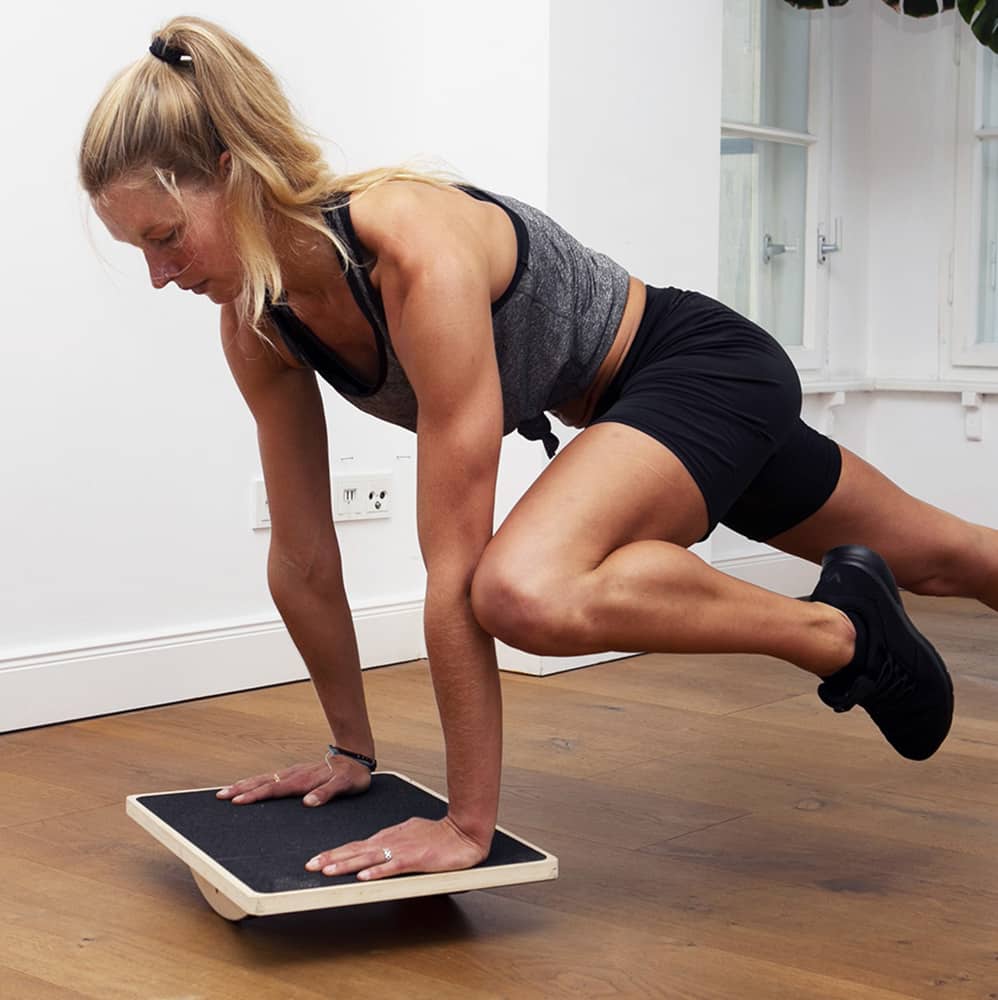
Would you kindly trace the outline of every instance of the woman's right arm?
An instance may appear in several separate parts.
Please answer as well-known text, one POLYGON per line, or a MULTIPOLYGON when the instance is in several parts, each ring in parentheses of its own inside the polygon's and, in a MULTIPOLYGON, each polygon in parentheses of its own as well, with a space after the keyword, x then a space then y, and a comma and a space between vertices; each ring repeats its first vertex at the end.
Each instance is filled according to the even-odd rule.
MULTIPOLYGON (((270 592, 296 646, 305 661, 327 719, 333 744, 374 758, 375 752, 364 696, 356 638, 343 581, 340 554, 332 519, 326 426, 320 393, 313 371, 290 366, 249 329, 238 324, 232 306, 222 306, 222 341, 225 355, 239 389, 255 418, 271 521, 271 537, 267 570, 270 592)), ((321 775, 325 780, 313 790, 320 804, 339 792, 363 790, 369 784, 369 772, 362 764, 338 755, 314 773, 305 774, 306 765, 297 765, 277 783, 272 774, 249 778, 230 787, 228 797, 240 796, 240 803, 312 790, 304 787, 321 775)))

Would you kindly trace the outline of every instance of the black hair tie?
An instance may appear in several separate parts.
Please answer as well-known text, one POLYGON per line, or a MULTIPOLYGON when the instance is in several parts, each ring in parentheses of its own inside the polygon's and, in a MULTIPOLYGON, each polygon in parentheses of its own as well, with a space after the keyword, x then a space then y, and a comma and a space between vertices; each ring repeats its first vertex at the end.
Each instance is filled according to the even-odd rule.
POLYGON ((152 43, 149 48, 150 53, 160 60, 172 65, 177 65, 181 63, 186 54, 178 48, 167 44, 161 37, 157 36, 152 43))

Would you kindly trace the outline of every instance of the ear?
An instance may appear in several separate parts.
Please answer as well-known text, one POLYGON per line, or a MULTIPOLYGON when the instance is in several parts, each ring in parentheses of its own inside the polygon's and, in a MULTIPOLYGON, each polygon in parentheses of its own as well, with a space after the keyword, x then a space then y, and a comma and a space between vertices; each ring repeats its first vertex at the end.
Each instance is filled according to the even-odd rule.
POLYGON ((231 153, 227 150, 220 155, 218 163, 218 172, 221 180, 226 180, 231 172, 232 160, 231 153))

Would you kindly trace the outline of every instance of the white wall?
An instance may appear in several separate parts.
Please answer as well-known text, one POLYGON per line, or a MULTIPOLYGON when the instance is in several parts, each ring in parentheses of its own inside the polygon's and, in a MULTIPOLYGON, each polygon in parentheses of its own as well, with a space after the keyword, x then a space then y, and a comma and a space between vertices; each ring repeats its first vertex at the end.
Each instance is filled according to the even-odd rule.
MULTIPOLYGON (((254 428, 221 358, 214 310, 205 302, 149 289, 139 256, 110 244, 95 221, 94 241, 111 266, 97 258, 85 237, 74 172, 75 145, 94 100, 114 70, 141 55, 162 14, 152 3, 112 3, 103 10, 100 52, 76 42, 91 35, 92 16, 70 13, 54 40, 43 17, 22 8, 12 29, 23 40, 2 66, 9 89, 33 71, 32 51, 54 45, 71 92, 51 82, 35 107, 14 109, 35 156, 5 162, 4 206, 9 230, 37 249, 17 255, 13 285, 27 292, 13 303, 13 329, 24 330, 2 375, 8 409, 22 418, 0 431, 11 477, 0 501, 6 523, 19 526, 6 544, 0 643, 0 729, 195 693, 286 677, 301 665, 280 632, 263 576, 268 536, 248 530, 250 484, 258 473, 254 428), (257 657, 241 652, 241 673, 191 654, 192 647, 237 642, 251 633, 261 637, 257 657), (43 678, 59 704, 28 705, 43 678), (26 197, 31 190, 56 193, 44 199, 26 197), (28 265, 44 256, 52 271, 28 265)), ((501 18, 486 4, 393 1, 377 5, 293 4, 276 20, 270 8, 224 2, 206 3, 196 12, 231 27, 276 68, 301 116, 327 136, 333 166, 346 170, 428 154, 477 183, 530 200, 649 280, 712 289, 716 285, 720 3, 662 4, 641 0, 613 6, 520 0, 504 4, 501 18)), ((411 434, 371 422, 326 392, 333 469, 394 468, 397 478, 393 521, 343 526, 340 532, 351 604, 373 615, 370 635, 359 637, 369 663, 392 657, 384 632, 416 633, 423 577, 415 539, 411 434)), ((540 449, 514 437, 506 440, 497 499, 499 520, 545 463, 540 449)))
MULTIPOLYGON (((922 21, 897 17, 873 4, 873 88, 870 175, 870 231, 868 305, 871 351, 871 375, 879 379, 909 379, 930 383, 968 377, 998 387, 998 370, 953 369, 944 335, 951 321, 947 299, 948 256, 953 244, 954 184, 967 185, 970 179, 954 176, 957 67, 954 60, 954 28, 965 34, 971 29, 953 13, 922 21)), ((984 399, 984 440, 968 441, 960 395, 956 393, 877 393, 870 407, 869 459, 910 492, 969 519, 998 527, 998 510, 993 500, 998 482, 998 408, 994 395, 984 399)))
MULTIPOLYGON (((7 102, 7 134, 20 140, 1 165, 9 296, 3 363, 0 367, 3 551, 0 585, 0 730, 303 676, 301 664, 280 628, 264 582, 267 535, 249 531, 249 487, 259 470, 253 425, 220 356, 215 311, 204 301, 149 289, 138 255, 111 246, 92 223, 100 261, 87 239, 73 161, 82 124, 112 71, 141 55, 163 12, 159 4, 113 0, 102 8, 96 44, 93 11, 64 8, 54 32, 47 13, 21 5, 8 14, 9 45, 0 73, 6 94, 32 89, 32 100, 7 102), (60 74, 38 72, 39 51, 60 74)), ((277 68, 303 118, 330 138, 330 159, 341 170, 431 154, 474 182, 530 200, 650 282, 716 290, 721 1, 507 0, 502 8, 444 0, 285 4, 279 19, 268 6, 219 0, 196 11, 231 27, 277 68)), ((845 251, 831 259, 829 378, 938 378, 939 247, 953 190, 945 175, 953 14, 919 22, 859 1, 821 15, 832 19, 835 101, 827 217, 845 217, 845 251)), ((401 644, 413 656, 423 578, 413 528, 413 436, 365 418, 326 392, 333 468, 394 468, 397 496, 395 518, 341 529, 348 588, 369 662, 388 662, 401 644)), ((910 491, 992 524, 998 418, 988 409, 984 442, 966 442, 958 396, 854 394, 834 413, 837 438, 882 466, 910 491)), ((539 446, 511 438, 505 447, 496 514, 501 518, 544 463, 539 446)), ((768 550, 721 531, 707 549, 720 564, 756 559, 768 550)), ((806 401, 805 415, 823 427, 825 396, 806 401)))
MULTIPOLYGON (((877 215, 871 195, 871 142, 875 133, 871 116, 872 70, 874 60, 872 21, 877 3, 853 2, 845 7, 823 12, 828 19, 832 63, 830 132, 825 138, 831 147, 831 167, 823 215, 826 220, 843 219, 842 252, 828 256, 829 287, 828 292, 829 343, 827 370, 818 374, 819 379, 849 379, 866 375, 871 334, 867 320, 867 300, 872 281, 870 274, 870 224, 877 215)), ((832 225, 827 231, 831 240, 832 225)))
POLYGON ((953 144, 949 125, 955 118, 954 12, 928 19, 903 18, 874 7, 872 39, 872 82, 869 190, 870 212, 868 314, 871 333, 872 374, 892 378, 936 378, 939 374, 938 340, 941 260, 950 250, 947 235, 952 213, 953 144))
MULTIPOLYGON (((264 581, 267 534, 250 531, 250 486, 259 473, 254 426, 226 368, 219 346, 217 309, 174 289, 153 293, 138 254, 110 243, 78 193, 74 158, 86 117, 114 71, 141 56, 165 14, 161 3, 112 0, 100 9, 64 6, 54 31, 50 12, 24 4, 10 12, 8 35, 17 40, 0 64, 0 81, 6 94, 31 92, 31 100, 8 101, 2 197, 8 283, 3 363, 0 367, 0 449, 5 469, 0 511, 4 531, 0 613, 0 730, 142 703, 230 688, 286 677, 301 665, 288 643, 261 651, 255 664, 189 656, 192 643, 268 630, 278 621, 264 581), (172 648, 173 658, 147 671, 140 656, 172 648), (52 707, 69 688, 82 698, 52 707), (41 52, 58 73, 39 70, 41 52)), ((303 119, 325 135, 334 167, 352 169, 429 154, 481 185, 511 192, 546 207, 549 5, 537 0, 507 0, 499 18, 490 6, 449 0, 287 3, 276 18, 271 5, 218 0, 199 4, 195 13, 218 21, 243 38, 277 70, 303 119)), ((340 533, 352 606, 395 609, 410 627, 424 579, 414 532, 414 438, 410 433, 372 422, 326 391, 333 468, 396 470, 396 513, 393 520, 345 525, 340 533)), ((537 457, 517 442, 504 460, 501 505, 537 471, 537 457)), ((364 646, 373 663, 392 658, 381 626, 364 646)), ((401 655, 418 655, 418 642, 401 655)))
POLYGON ((872 430, 868 458, 903 488, 933 504, 975 522, 998 528, 998 506, 995 501, 998 478, 998 408, 993 402, 986 407, 984 441, 968 441, 964 432, 964 412, 958 397, 933 398, 908 392, 877 396, 872 402, 869 417, 872 430))
POLYGON ((695 288, 712 295, 717 287, 719 158, 718 153, 721 92, 721 0, 698 0, 697 4, 628 0, 610 4, 599 0, 551 0, 550 211, 582 240, 609 254, 648 283, 695 288))

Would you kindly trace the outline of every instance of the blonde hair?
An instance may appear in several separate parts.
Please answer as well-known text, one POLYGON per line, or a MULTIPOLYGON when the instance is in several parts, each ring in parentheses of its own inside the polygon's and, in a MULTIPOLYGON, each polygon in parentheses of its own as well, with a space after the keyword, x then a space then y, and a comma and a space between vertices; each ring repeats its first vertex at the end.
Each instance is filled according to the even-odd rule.
POLYGON ((454 181, 440 172, 421 171, 408 167, 389 167, 338 176, 328 168, 314 134, 298 120, 273 73, 249 48, 216 24, 194 17, 176 17, 152 36, 169 61, 149 53, 118 74, 101 96, 84 131, 79 156, 80 183, 92 199, 100 197, 112 183, 122 181, 146 183, 155 179, 182 205, 180 184, 211 184, 219 179, 219 158, 226 150, 232 158, 223 193, 226 215, 243 270, 242 291, 237 304, 239 318, 266 340, 259 325, 268 301, 277 301, 284 291, 281 270, 269 223, 280 217, 305 226, 331 241, 348 262, 349 251, 323 221, 323 210, 341 194, 360 193, 389 180, 400 179, 446 186, 454 181))

